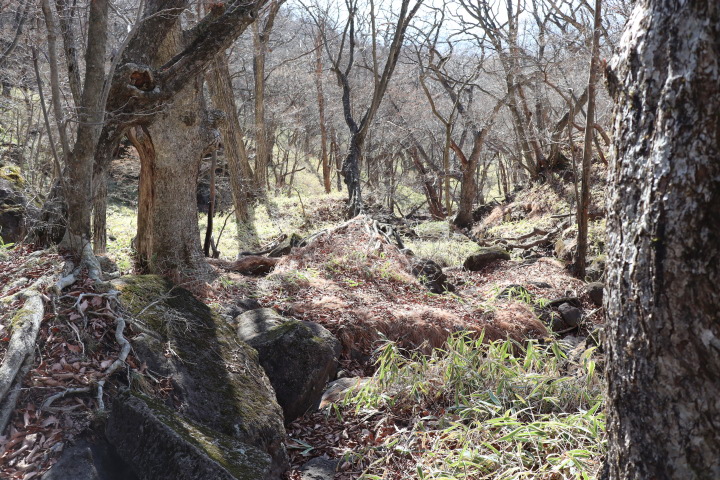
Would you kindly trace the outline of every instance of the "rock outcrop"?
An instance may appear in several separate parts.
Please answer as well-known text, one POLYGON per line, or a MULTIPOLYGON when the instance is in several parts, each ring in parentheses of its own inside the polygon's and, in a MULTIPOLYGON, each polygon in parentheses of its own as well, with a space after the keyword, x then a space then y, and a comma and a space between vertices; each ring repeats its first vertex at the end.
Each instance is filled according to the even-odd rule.
POLYGON ((282 407, 286 424, 291 422, 313 407, 319 401, 327 382, 333 379, 336 372, 342 345, 328 330, 316 323, 287 319, 281 316, 272 309, 263 308, 249 311, 237 317, 238 331, 240 338, 258 351, 259 360, 275 390, 278 402, 282 407))
MULTIPOLYGON (((258 362, 257 352, 239 339, 231 326, 204 304, 193 297, 191 293, 158 276, 148 275, 125 277, 113 282, 113 286, 120 291, 120 303, 135 318, 138 329, 144 332, 130 339, 135 353, 153 375, 169 378, 173 389, 164 404, 182 418, 206 428, 209 436, 214 432, 221 436, 228 436, 266 452, 271 459, 270 474, 277 476, 287 467, 287 455, 284 445, 285 434, 281 411, 267 377, 258 362)), ((129 456, 126 461, 134 462, 129 456)))
POLYGON ((448 277, 437 263, 429 259, 411 257, 411 264, 412 274, 433 293, 440 294, 455 291, 455 286, 448 281, 448 277))
POLYGON ((278 478, 271 473, 272 460, 266 452, 241 442, 230 436, 221 434, 189 420, 150 398, 135 394, 126 393, 115 400, 106 428, 107 437, 123 458, 131 460, 141 478, 156 480, 198 480, 202 479, 225 480, 260 480, 278 478))

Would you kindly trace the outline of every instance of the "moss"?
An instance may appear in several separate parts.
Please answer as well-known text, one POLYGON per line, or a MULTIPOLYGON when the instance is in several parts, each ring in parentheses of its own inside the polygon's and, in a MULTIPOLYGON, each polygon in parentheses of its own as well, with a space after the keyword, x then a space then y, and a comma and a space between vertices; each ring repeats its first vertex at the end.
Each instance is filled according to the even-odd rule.
POLYGON ((26 182, 24 178, 21 173, 21 169, 19 167, 10 165, 0 167, 0 177, 9 181, 19 188, 24 187, 26 182))
POLYGON ((201 450, 235 477, 239 479, 251 479, 256 473, 256 469, 248 466, 249 462, 262 460, 263 453, 254 447, 247 445, 240 446, 238 441, 229 436, 221 434, 201 425, 184 418, 169 409, 149 396, 137 393, 131 394, 144 402, 153 410, 153 414, 164 424, 170 428, 186 441, 201 450), (250 458, 246 453, 254 453, 256 458, 250 458))
POLYGON ((9 328, 11 332, 20 327, 27 317, 32 315, 33 311, 27 307, 23 307, 15 312, 15 313, 11 318, 9 324, 9 328))

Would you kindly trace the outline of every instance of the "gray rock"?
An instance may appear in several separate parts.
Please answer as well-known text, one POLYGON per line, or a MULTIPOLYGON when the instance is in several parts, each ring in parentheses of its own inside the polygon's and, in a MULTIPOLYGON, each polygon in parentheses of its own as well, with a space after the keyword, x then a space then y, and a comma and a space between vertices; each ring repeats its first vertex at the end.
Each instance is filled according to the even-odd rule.
POLYGON ((131 342, 136 355, 156 375, 169 377, 173 388, 167 406, 178 405, 177 413, 219 434, 231 436, 243 443, 252 445, 268 453, 273 459, 272 472, 278 475, 288 467, 282 411, 276 400, 271 384, 259 363, 256 350, 238 339, 234 329, 207 306, 193 297, 191 293, 158 276, 147 275, 124 277, 111 283, 121 293, 119 299, 123 307, 133 315, 139 316, 144 332, 132 338, 131 342))
POLYGON ((463 265, 466 270, 474 271, 478 271, 500 260, 510 260, 510 256, 508 252, 502 249, 495 247, 490 247, 488 248, 481 248, 479 252, 468 257, 465 261, 463 265))
POLYGON ((594 282, 586 285, 586 290, 588 295, 593 303, 597 306, 602 306, 603 302, 604 288, 604 284, 600 282, 594 282))
POLYGON ((300 470, 302 480, 333 480, 336 471, 339 463, 338 460, 321 457, 317 457, 312 459, 303 465, 300 470))
POLYGON ((91 441, 82 439, 63 451, 57 463, 52 466, 40 479, 45 480, 138 480, 137 476, 133 473, 128 464, 123 461, 111 446, 103 438, 91 441))
POLYGON ((286 319, 271 309, 264 308, 247 312, 237 317, 239 337, 258 351, 259 360, 275 390, 277 401, 282 407, 286 425, 308 411, 319 401, 327 382, 333 378, 336 372, 341 351, 341 344, 332 334, 323 327, 315 323, 286 319))
POLYGON ((412 274, 424 285, 432 292, 438 294, 455 291, 455 287, 448 280, 447 276, 439 265, 435 262, 429 259, 411 257, 411 262, 412 274))
POLYGON ((106 428, 107 438, 116 448, 121 457, 130 464, 137 474, 144 480, 198 480, 202 479, 225 480, 258 480, 275 478, 271 472, 271 458, 267 453, 228 436, 210 430, 183 417, 146 397, 126 393, 115 399, 106 428))
POLYGON ((566 326, 566 328, 570 328, 577 327, 580 323, 582 316, 582 312, 577 308, 573 306, 568 303, 564 303, 559 305, 558 309, 562 318, 562 319, 566 326))

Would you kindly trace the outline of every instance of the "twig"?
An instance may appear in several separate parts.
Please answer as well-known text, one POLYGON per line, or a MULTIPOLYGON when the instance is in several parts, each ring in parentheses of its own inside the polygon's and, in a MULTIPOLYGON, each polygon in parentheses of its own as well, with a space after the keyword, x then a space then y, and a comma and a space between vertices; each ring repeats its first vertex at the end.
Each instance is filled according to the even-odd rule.
POLYGON ((41 406, 41 410, 50 410, 53 402, 59 399, 63 398, 67 395, 83 393, 87 393, 91 391, 91 386, 85 387, 68 388, 49 397, 45 400, 41 406))

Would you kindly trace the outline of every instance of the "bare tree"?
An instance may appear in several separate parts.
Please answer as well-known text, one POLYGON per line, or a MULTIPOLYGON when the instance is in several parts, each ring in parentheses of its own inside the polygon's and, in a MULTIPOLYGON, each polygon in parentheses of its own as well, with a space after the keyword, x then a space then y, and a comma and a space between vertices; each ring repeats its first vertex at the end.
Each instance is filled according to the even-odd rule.
MULTIPOLYGON (((366 13, 370 26, 369 36, 371 57, 366 66, 370 71, 373 88, 371 98, 359 121, 353 111, 351 73, 356 65, 358 50, 358 29, 360 21, 360 0, 346 0, 347 19, 341 37, 339 46, 335 55, 331 51, 331 45, 326 36, 324 45, 332 63, 332 69, 342 89, 342 100, 344 119, 350 133, 348 152, 342 165, 342 171, 348 190, 348 216, 354 217, 363 211, 361 187, 360 161, 365 143, 371 126, 386 92, 399 58, 408 26, 424 1, 418 0, 411 5, 411 0, 403 0, 397 6, 398 12, 386 36, 389 40, 389 45, 380 45, 377 25, 378 11, 373 0, 369 0, 366 13), (385 62, 381 70, 380 63, 385 50, 385 62)), ((315 16, 316 24, 321 21, 315 16)))

